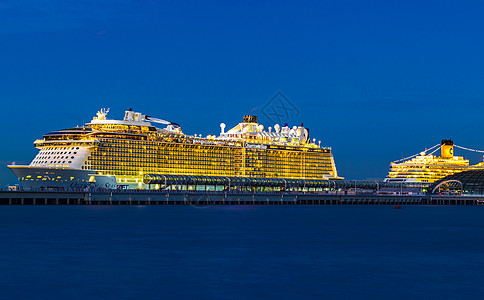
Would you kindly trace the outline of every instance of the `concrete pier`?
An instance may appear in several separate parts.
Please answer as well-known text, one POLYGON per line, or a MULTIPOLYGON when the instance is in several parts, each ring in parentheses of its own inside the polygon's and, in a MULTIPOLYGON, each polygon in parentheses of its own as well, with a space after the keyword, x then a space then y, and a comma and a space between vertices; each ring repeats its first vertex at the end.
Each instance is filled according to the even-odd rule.
POLYGON ((202 192, 178 191, 146 191, 129 190, 125 191, 4 191, 0 191, 0 205, 484 205, 484 197, 464 196, 408 195, 346 194, 293 193, 268 193, 202 192))

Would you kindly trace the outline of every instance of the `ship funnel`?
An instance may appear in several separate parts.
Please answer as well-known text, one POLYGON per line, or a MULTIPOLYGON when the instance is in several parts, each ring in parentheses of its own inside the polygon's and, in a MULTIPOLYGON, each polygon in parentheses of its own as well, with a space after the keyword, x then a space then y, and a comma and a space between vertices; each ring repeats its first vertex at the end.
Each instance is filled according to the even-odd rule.
POLYGON ((453 140, 445 140, 445 139, 441 141, 441 157, 446 159, 453 158, 454 155, 453 150, 453 140))
POLYGON ((258 123, 258 117, 256 116, 249 115, 245 115, 243 118, 243 122, 248 123, 258 123))

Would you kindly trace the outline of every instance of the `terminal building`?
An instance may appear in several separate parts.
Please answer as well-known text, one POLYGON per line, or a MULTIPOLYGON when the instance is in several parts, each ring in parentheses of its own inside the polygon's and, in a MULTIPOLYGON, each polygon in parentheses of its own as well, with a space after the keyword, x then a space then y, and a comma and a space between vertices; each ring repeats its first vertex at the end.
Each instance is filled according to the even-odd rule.
POLYGON ((421 185, 413 183, 404 184, 400 183, 359 180, 326 180, 304 179, 267 178, 245 177, 206 176, 158 174, 144 174, 143 183, 148 186, 148 189, 170 191, 213 191, 226 192, 230 191, 235 192, 304 192, 327 193, 340 192, 347 193, 360 192, 379 193, 379 192, 387 194, 391 191, 398 194, 409 194, 409 188, 414 193, 420 193, 421 185))
POLYGON ((441 179, 433 184, 429 187, 429 191, 431 194, 444 195, 470 195, 474 196, 479 195, 484 195, 484 170, 471 170, 462 172, 447 176, 441 179))

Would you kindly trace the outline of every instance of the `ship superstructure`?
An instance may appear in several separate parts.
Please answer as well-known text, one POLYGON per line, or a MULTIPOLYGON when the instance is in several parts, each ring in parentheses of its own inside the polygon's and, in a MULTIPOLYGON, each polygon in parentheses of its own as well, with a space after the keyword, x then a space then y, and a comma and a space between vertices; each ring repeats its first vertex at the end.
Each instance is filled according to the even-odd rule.
POLYGON ((270 178, 315 179, 339 179, 330 147, 322 147, 309 139, 309 130, 302 125, 292 127, 275 125, 265 132, 263 124, 259 124, 256 116, 244 116, 243 121, 225 133, 225 124, 221 123, 221 132, 218 136, 212 135, 205 137, 184 134, 178 124, 152 117, 130 110, 126 111, 123 120, 111 120, 107 118, 108 110, 102 110, 85 126, 53 131, 33 143, 40 151, 28 166, 9 166, 25 187, 84 187, 92 185, 109 188, 123 187, 136 188, 144 188, 143 179, 144 174, 156 174, 210 176, 224 176, 270 178), (155 127, 153 123, 167 125, 163 128, 155 127))
POLYGON ((416 155, 409 159, 404 159, 403 162, 398 161, 390 163, 390 170, 385 182, 395 182, 418 183, 426 184, 434 182, 446 176, 465 171, 479 169, 484 169, 484 161, 475 165, 470 165, 468 160, 460 156, 454 156, 454 141, 445 139, 441 141, 440 147, 441 157, 431 154, 440 149, 436 145, 428 150, 416 155), (434 152, 427 153, 432 150, 434 152))

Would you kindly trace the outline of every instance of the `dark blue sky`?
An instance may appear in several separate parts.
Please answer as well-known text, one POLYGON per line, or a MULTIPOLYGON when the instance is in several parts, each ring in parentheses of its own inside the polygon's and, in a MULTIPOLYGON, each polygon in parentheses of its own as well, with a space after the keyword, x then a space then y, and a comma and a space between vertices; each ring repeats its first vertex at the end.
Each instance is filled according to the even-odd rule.
MULTIPOLYGON (((322 145, 332 146, 339 174, 349 179, 386 176, 389 161, 413 154, 440 142, 442 138, 454 138, 456 144, 484 150, 482 123, 484 91, 484 23, 482 2, 444 1, 262 1, 206 1, 200 2, 166 1, 70 1, 60 0, 10 1, 0 0, 0 96, 3 106, 1 121, 4 141, 0 151, 1 184, 15 183, 16 179, 5 166, 8 162, 28 163, 37 154, 32 142, 50 130, 79 125, 88 120, 102 107, 111 107, 110 117, 121 117, 127 107, 181 124, 185 133, 216 134, 222 121, 231 127, 250 111, 261 114, 261 109, 279 90, 293 103, 300 113, 287 121, 292 125, 302 122, 311 129, 311 135, 322 140, 322 145)), ((482 157, 455 151, 477 162, 482 157)))

